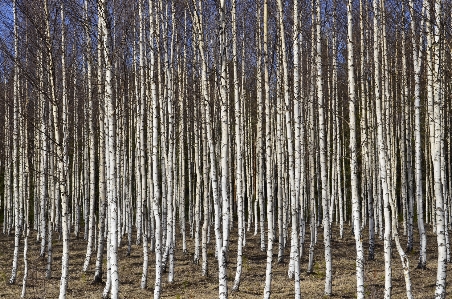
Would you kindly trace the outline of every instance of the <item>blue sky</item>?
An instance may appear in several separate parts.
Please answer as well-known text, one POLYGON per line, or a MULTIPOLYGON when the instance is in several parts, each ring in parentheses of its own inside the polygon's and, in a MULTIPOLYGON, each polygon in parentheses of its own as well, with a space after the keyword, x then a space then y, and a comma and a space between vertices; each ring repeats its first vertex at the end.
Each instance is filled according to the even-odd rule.
MULTIPOLYGON (((12 36, 13 16, 12 1, 0 0, 0 40, 3 44, 3 40, 9 40, 12 36)), ((4 56, 0 50, 0 80, 4 80, 4 72, 7 67, 5 63, 7 63, 7 59, 4 56)), ((6 46, 12 45, 7 42, 6 46)))
POLYGON ((0 1, 0 35, 3 39, 5 36, 5 34, 9 34, 9 31, 13 23, 13 16, 12 3, 9 1, 0 1))

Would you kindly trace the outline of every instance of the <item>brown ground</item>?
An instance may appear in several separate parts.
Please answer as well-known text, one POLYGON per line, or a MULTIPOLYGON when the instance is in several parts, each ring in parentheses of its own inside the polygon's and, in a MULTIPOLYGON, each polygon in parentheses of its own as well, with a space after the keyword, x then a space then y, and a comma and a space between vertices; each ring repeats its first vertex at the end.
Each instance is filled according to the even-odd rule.
MULTIPOLYGON (((168 285, 165 274, 162 298, 216 298, 218 293, 217 265, 214 257, 213 236, 212 230, 212 241, 209 248, 209 263, 210 278, 201 277, 201 265, 195 265, 191 262, 193 250, 193 242, 188 238, 188 254, 184 255, 179 249, 176 253, 175 272, 175 282, 168 285)), ((338 228, 333 225, 333 241, 332 245, 333 261, 333 298, 355 298, 355 245, 349 226, 345 226, 344 239, 338 240, 338 228)), ((44 280, 45 262, 38 257, 40 244, 35 243, 36 235, 32 234, 30 239, 29 262, 29 278, 27 286, 27 298, 58 298, 58 293, 62 246, 60 241, 54 242, 54 266, 52 280, 44 280)), ((148 289, 140 290, 142 251, 142 246, 133 245, 131 256, 126 257, 126 246, 122 246, 119 251, 120 298, 151 298, 153 294, 154 268, 154 254, 150 255, 148 289)), ((247 245, 244 251, 244 262, 240 292, 230 294, 229 298, 262 298, 265 278, 265 252, 259 252, 258 237, 247 234, 247 245)), ((70 278, 68 288, 68 298, 101 298, 103 285, 91 283, 93 276, 93 261, 89 270, 85 275, 81 270, 84 258, 86 242, 82 239, 75 239, 72 234, 70 248, 70 278)), ((433 298, 436 278, 436 238, 431 232, 431 227, 427 225, 428 237, 428 270, 416 270, 418 254, 417 237, 415 235, 416 249, 409 255, 414 298, 433 298)), ((23 265, 23 240, 21 240, 21 254, 19 258, 19 270, 16 285, 8 285, 11 269, 14 237, 0 234, 0 298, 19 298, 22 285, 23 265)), ((316 246, 314 274, 306 275, 308 242, 301 263, 301 282, 302 298, 322 298, 323 293, 325 272, 324 267, 321 229, 319 229, 319 242, 316 246)), ((377 238, 375 261, 365 261, 365 286, 366 298, 382 298, 384 289, 383 241, 377 238)), ((286 278, 287 264, 273 263, 272 298, 293 298, 293 282, 286 278)), ((400 260, 394 245, 393 254, 393 298, 405 298, 405 285, 400 260)), ((228 268, 229 287, 231 290, 235 272, 236 235, 232 234, 230 254, 231 259, 228 268)), ((451 274, 449 266, 447 278, 449 282, 451 274)), ((181 248, 181 244, 177 243, 177 249, 181 248)), ((274 249, 276 261, 276 243, 274 249)), ((404 237, 402 244, 406 244, 404 237)))

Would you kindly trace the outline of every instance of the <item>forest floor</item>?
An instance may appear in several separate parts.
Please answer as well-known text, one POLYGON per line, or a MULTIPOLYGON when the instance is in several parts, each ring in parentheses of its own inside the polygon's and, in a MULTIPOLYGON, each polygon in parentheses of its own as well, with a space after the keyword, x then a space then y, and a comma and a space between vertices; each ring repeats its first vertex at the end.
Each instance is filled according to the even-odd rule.
MULTIPOLYGON (((181 250, 180 235, 177 236, 174 283, 169 284, 165 273, 163 280, 162 298, 218 298, 218 288, 217 264, 214 255, 213 229, 208 251, 210 277, 201 277, 201 265, 192 264, 194 247, 191 238, 187 238, 188 253, 184 254, 181 250)), ((344 227, 344 239, 339 239, 339 227, 333 224, 332 252, 333 280, 333 293, 331 298, 356 298, 355 259, 356 255, 354 239, 349 225, 344 227)), ((60 280, 62 244, 56 233, 54 239, 53 279, 45 280, 45 260, 39 257, 39 244, 35 242, 37 236, 35 232, 30 236, 29 261, 29 273, 26 298, 57 298, 60 280)), ((142 270, 142 246, 133 244, 130 256, 126 256, 127 247, 123 240, 119 256, 120 298, 149 298, 153 297, 154 269, 154 253, 149 254, 149 264, 148 289, 140 289, 142 270)), ((229 298, 262 298, 264 287, 266 260, 266 253, 259 250, 259 235, 255 236, 247 232, 247 242, 244 250, 243 269, 240 291, 230 294, 229 298)), ((71 234, 70 249, 70 269, 67 298, 101 298, 103 284, 93 284, 95 257, 94 252, 89 270, 83 274, 82 267, 86 250, 86 242, 81 238, 77 239, 71 234)), ((409 255, 411 280, 414 298, 434 298, 437 258, 436 236, 432 232, 432 227, 427 224, 427 270, 416 269, 419 251, 418 236, 415 231, 415 249, 409 255)), ((302 298, 323 298, 325 270, 322 229, 318 228, 318 242, 315 247, 315 262, 313 274, 306 274, 309 245, 309 232, 307 232, 304 254, 301 259, 301 286, 302 298)), ((19 298, 22 286, 23 266, 23 238, 20 245, 19 268, 16 285, 9 285, 14 247, 14 235, 7 236, 0 233, 0 298, 19 298)), ((384 290, 384 268, 383 241, 376 236, 375 261, 365 261, 365 290, 366 298, 382 298, 384 290)), ((285 263, 277 264, 277 242, 274 246, 272 290, 272 298, 290 298, 294 296, 294 283, 287 278, 288 256, 285 257, 285 263)), ((392 266, 393 298, 406 298, 404 277, 400 260, 393 241, 392 266)), ((236 233, 231 233, 230 260, 228 266, 228 287, 231 291, 235 273, 236 233)), ((367 259, 367 228, 363 232, 365 255, 367 259)), ((451 270, 449 265, 447 277, 450 286, 451 270)), ((406 238, 402 236, 402 244, 406 244, 406 238)), ((449 286, 447 299, 452 294, 449 286)), ((289 245, 284 252, 289 255, 289 245)))

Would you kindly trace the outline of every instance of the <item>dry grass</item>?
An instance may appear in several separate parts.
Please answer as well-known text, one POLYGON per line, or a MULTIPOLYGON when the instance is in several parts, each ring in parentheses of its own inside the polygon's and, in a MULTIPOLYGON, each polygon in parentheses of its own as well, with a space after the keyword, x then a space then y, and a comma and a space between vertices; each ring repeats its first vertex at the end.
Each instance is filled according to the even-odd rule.
MULTIPOLYGON (((193 242, 188 238, 188 247, 189 253, 184 255, 180 250, 176 251, 175 283, 169 284, 164 277, 162 298, 216 298, 218 293, 217 265, 214 256, 213 237, 209 249, 209 277, 201 277, 201 265, 192 264, 193 242)), ((333 225, 333 241, 332 245, 333 261, 333 294, 330 298, 355 298, 355 244, 348 225, 343 240, 338 239, 338 228, 333 225)), ((58 293, 62 246, 60 241, 54 241, 54 258, 53 279, 44 280, 45 268, 45 261, 39 257, 39 244, 35 243, 36 235, 32 234, 30 241, 29 262, 30 267, 27 288, 27 298, 58 298, 58 293)), ((119 251, 120 298, 150 298, 153 294, 154 268, 154 255, 150 254, 148 288, 144 290, 140 289, 142 265, 142 246, 133 245, 131 256, 126 257, 126 246, 122 246, 119 251)), ((244 261, 241 288, 239 292, 230 294, 229 298, 262 298, 264 284, 266 254, 259 250, 259 238, 247 233, 247 245, 244 252, 244 261)), ((68 288, 68 298, 101 298, 103 284, 92 284, 94 258, 87 274, 81 271, 85 253, 86 242, 82 239, 76 239, 71 235, 70 254, 70 278, 68 288)), ((436 238, 431 232, 431 227, 428 226, 428 261, 426 270, 417 270, 418 245, 414 252, 409 254, 414 298, 433 298, 436 276, 436 238)), ((18 298, 22 287, 23 263, 23 239, 21 243, 20 265, 16 285, 9 285, 8 281, 10 276, 14 237, 0 234, 0 298, 18 298)), ((308 242, 301 262, 301 286, 303 298, 322 298, 323 294, 325 273, 323 255, 322 237, 319 233, 319 242, 315 248, 315 259, 314 274, 306 275, 308 242)), ((366 298, 382 298, 384 286, 383 242, 377 238, 375 261, 365 262, 365 286, 366 298)), ((286 277, 288 264, 273 263, 272 298, 293 298, 293 282, 286 277)), ((405 285, 399 257, 394 247, 393 254, 393 298, 405 298, 405 285)), ((232 233, 230 259, 228 267, 229 288, 231 289, 235 273, 236 234, 232 233)), ((276 245, 274 247, 274 260, 276 260, 276 245)), ((448 270, 448 281, 450 281, 450 270, 448 270)), ((177 244, 177 249, 181 248, 181 244, 177 244)), ((288 247, 284 253, 288 254, 288 247)), ((363 239, 367 240, 366 234, 363 239)))

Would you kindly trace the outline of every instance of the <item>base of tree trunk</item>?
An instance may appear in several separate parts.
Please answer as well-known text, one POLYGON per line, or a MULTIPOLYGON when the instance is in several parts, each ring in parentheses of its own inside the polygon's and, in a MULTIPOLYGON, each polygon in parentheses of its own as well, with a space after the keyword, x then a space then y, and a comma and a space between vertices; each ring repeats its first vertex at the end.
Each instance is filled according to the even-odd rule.
POLYGON ((417 267, 415 268, 417 269, 426 270, 427 269, 426 264, 419 262, 417 267))
POLYGON ((101 277, 99 276, 95 276, 94 280, 93 280, 92 284, 102 284, 104 283, 101 277))

